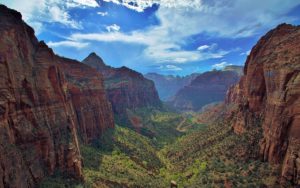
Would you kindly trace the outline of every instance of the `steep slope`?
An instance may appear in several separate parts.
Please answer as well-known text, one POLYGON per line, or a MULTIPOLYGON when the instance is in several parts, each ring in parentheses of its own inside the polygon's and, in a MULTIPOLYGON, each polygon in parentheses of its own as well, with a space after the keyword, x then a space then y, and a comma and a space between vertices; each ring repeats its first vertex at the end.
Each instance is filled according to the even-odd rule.
POLYGON ((206 72, 198 76, 192 81, 190 85, 186 86, 177 93, 170 103, 177 109, 183 111, 198 111, 204 106, 210 103, 223 101, 226 95, 227 89, 232 85, 238 82, 240 76, 234 71, 209 71, 211 72, 206 72))
POLYGON ((33 29, 23 22, 21 14, 0 4, 0 85, 0 166, 0 187, 33 187, 46 176, 54 174, 57 170, 65 175, 74 177, 78 179, 82 179, 82 165, 77 133, 79 134, 83 142, 87 142, 98 137, 106 128, 114 126, 110 104, 106 99, 101 75, 87 66, 75 61, 58 57, 43 42, 39 42, 35 36, 33 29), (88 107, 86 102, 93 103, 92 108, 88 107))
POLYGON ((231 88, 228 94, 226 101, 229 105, 233 106, 237 109, 232 113, 233 125, 234 131, 240 134, 259 125, 263 128, 263 138, 260 142, 260 155, 262 160, 271 162, 273 164, 282 164, 281 183, 290 182, 296 185, 300 185, 300 27, 283 24, 269 32, 255 45, 247 59, 244 71, 245 75, 238 84, 231 88))
POLYGON ((197 77, 200 74, 195 73, 187 76, 182 77, 178 76, 168 75, 167 76, 155 73, 148 73, 144 75, 147 79, 151 80, 155 83, 155 87, 157 88, 158 93, 161 100, 166 101, 170 100, 177 92, 185 86, 189 85, 193 79, 197 77))
POLYGON ((153 82, 149 80, 144 78, 143 75, 126 67, 117 68, 113 68, 104 64, 102 59, 94 53, 92 53, 82 61, 85 64, 95 68, 104 75, 104 79, 106 92, 109 99, 112 104, 113 110, 118 119, 128 118, 123 116, 127 114, 127 109, 134 110, 139 108, 154 107, 160 107, 161 105, 158 95, 153 82))

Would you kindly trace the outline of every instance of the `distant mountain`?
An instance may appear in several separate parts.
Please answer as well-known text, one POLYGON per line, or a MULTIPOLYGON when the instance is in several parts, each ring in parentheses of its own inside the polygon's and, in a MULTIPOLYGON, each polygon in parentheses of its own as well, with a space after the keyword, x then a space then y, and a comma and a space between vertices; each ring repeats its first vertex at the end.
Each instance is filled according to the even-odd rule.
POLYGON ((153 81, 155 81, 154 82, 160 98, 164 101, 170 100, 177 92, 185 86, 190 84, 191 81, 199 75, 200 74, 195 73, 184 77, 169 75, 163 75, 155 73, 148 73, 144 75, 147 78, 153 81))
POLYGON ((219 102, 224 100, 226 93, 230 86, 238 82, 240 75, 240 71, 243 67, 235 67, 234 71, 230 70, 231 71, 225 70, 229 68, 225 68, 224 70, 216 70, 203 73, 198 76, 187 86, 178 91, 174 98, 169 102, 173 107, 180 111, 198 111, 204 106, 211 103, 215 102, 219 102))
POLYGON ((103 75, 104 79, 105 87, 107 95, 109 99, 112 104, 112 107, 117 119, 115 120, 127 120, 127 109, 134 110, 138 108, 153 107, 157 108, 161 107, 161 102, 159 98, 153 82, 147 79, 141 74, 124 66, 120 68, 114 68, 106 65, 100 57, 96 53, 92 53, 81 62, 85 64, 95 68, 103 75))

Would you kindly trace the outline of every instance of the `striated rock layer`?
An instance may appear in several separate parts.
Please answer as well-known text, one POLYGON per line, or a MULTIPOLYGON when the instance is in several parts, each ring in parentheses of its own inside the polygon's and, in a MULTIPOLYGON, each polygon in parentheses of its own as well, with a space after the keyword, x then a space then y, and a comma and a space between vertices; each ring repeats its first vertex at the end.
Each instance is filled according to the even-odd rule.
POLYGON ((91 53, 91 54, 81 62, 95 68, 103 75, 105 84, 105 88, 107 93, 108 98, 112 104, 113 111, 118 117, 123 116, 127 114, 127 109, 134 110, 139 108, 152 107, 161 107, 161 102, 159 98, 153 82, 143 77, 143 75, 126 67, 116 68, 111 67, 104 64, 103 60, 97 55, 95 53, 91 53))
POLYGON ((106 129, 114 126, 110 104, 106 99, 101 75, 93 69, 76 61, 58 57, 43 42, 39 42, 34 35, 34 30, 22 21, 21 14, 0 4, 0 105, 0 187, 34 187, 44 176, 53 174, 57 169, 66 175, 81 179, 82 173, 81 157, 78 143, 80 138, 86 143, 96 138, 106 129))
POLYGON ((262 160, 277 164, 282 164, 281 183, 291 182, 295 185, 300 185, 300 27, 283 24, 269 32, 255 45, 247 59, 244 71, 245 76, 242 77, 239 83, 231 88, 228 92, 226 103, 235 106, 237 110, 233 111, 233 128, 236 133, 242 133, 246 130, 254 126, 262 126, 263 130, 263 137, 260 143, 260 153, 262 160))

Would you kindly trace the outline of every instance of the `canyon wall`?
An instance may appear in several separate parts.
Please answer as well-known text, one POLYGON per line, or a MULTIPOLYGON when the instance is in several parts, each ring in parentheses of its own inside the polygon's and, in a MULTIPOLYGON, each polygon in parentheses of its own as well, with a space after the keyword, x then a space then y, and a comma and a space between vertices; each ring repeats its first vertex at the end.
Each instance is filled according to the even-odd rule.
POLYGON ((281 183, 291 182, 295 185, 300 185, 300 27, 283 24, 269 32, 259 40, 252 50, 246 61, 244 71, 244 75, 238 84, 230 88, 227 95, 226 104, 235 106, 235 110, 232 115, 233 119, 233 128, 236 133, 240 134, 254 126, 262 126, 263 132, 263 137, 260 143, 260 156, 262 160, 270 162, 274 164, 282 164, 281 183))
POLYGON ((58 171, 67 176, 82 179, 82 163, 79 146, 80 141, 87 143, 101 135, 106 129, 114 126, 111 107, 106 98, 101 75, 91 68, 78 62, 56 56, 50 48, 43 42, 39 42, 35 36, 32 28, 22 21, 22 17, 20 13, 0 5, 0 113, 0 178, 1 176, 0 187, 34 187, 41 179, 58 171))
POLYGON ((113 111, 116 116, 123 116, 127 114, 127 109, 132 110, 140 108, 150 108, 148 107, 161 108, 161 102, 159 98, 153 82, 143 77, 143 75, 137 72, 126 67, 116 68, 111 67, 104 64, 103 60, 97 55, 95 53, 91 53, 91 54, 81 62, 95 68, 103 75, 105 84, 105 88, 107 93, 108 98, 112 104, 113 111))

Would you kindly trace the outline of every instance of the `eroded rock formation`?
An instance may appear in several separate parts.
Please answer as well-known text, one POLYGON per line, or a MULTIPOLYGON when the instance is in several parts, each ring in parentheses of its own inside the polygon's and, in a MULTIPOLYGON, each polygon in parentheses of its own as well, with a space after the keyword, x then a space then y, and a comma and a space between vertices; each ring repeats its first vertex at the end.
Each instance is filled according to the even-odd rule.
POLYGON ((263 160, 278 164, 282 164, 281 183, 290 182, 296 185, 300 185, 300 27, 283 24, 269 32, 255 45, 247 59, 244 71, 245 76, 241 78, 240 82, 229 90, 226 100, 227 104, 233 105, 238 109, 233 112, 233 127, 235 132, 240 134, 254 126, 262 126, 263 130, 263 137, 260 143, 260 155, 263 160))
POLYGON ((100 72, 101 72, 104 78, 105 86, 108 98, 112 104, 113 109, 114 113, 118 116, 122 116, 127 114, 126 109, 134 110, 139 108, 152 107, 161 107, 161 102, 159 98, 153 82, 143 77, 143 75, 126 67, 116 68, 111 67, 104 64, 103 60, 97 55, 95 53, 91 53, 88 57, 83 60, 83 63, 95 68, 100 72))
POLYGON ((0 187, 33 187, 43 178, 54 173, 57 169, 66 175, 82 179, 82 167, 79 146, 80 137, 84 143, 96 138, 106 129, 113 126, 112 110, 106 98, 101 75, 91 68, 76 61, 58 57, 53 52, 44 42, 39 42, 35 36, 33 29, 24 23, 20 13, 0 5, 0 131, 0 178, 1 176, 0 187))

